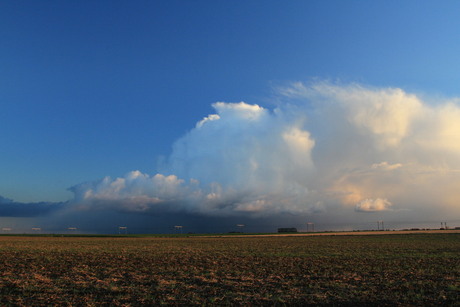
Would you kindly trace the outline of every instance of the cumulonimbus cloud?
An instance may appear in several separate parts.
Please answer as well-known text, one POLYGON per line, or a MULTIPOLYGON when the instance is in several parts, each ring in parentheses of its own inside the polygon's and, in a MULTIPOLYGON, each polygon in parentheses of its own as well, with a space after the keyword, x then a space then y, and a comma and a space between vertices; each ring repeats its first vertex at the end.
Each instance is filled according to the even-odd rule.
POLYGON ((172 211, 178 210, 211 215, 226 215, 238 213, 257 213, 262 214, 295 210, 305 212, 310 211, 310 206, 304 202, 308 193, 307 181, 314 167, 311 157, 311 151, 314 146, 310 133, 303 128, 303 122, 296 119, 291 120, 259 106, 243 103, 226 103, 218 102, 213 105, 217 112, 204 118, 195 127, 173 145, 173 152, 163 167, 165 175, 159 174, 152 176, 135 171, 122 178, 113 179, 107 178, 97 182, 80 184, 70 189, 75 193, 75 200, 82 208, 109 207, 131 211, 154 211, 158 209, 172 211))
POLYGON ((234 103, 216 102, 213 106, 216 112, 198 121, 196 126, 174 143, 172 153, 160 168, 158 174, 152 176, 135 170, 123 177, 79 184, 71 188, 75 195, 74 205, 83 211, 104 208, 133 212, 181 211, 213 216, 244 215, 267 215, 285 212, 308 214, 333 210, 366 211, 366 212, 429 209, 457 212, 460 205, 458 193, 460 182, 460 109, 458 101, 453 99, 432 103, 397 88, 374 88, 357 85, 342 85, 320 82, 311 84, 295 83, 278 90, 280 102, 276 108, 270 109, 244 102, 234 103))

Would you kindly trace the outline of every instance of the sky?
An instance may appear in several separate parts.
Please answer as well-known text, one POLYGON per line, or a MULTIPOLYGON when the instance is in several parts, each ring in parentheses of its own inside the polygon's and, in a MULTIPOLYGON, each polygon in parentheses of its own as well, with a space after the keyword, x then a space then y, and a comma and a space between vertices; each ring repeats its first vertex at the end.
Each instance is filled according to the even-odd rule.
POLYGON ((0 227, 28 229, 36 227, 57 231, 71 226, 96 232, 108 232, 123 224, 138 232, 162 232, 179 223, 189 231, 234 231, 236 223, 245 225, 247 231, 273 230, 277 227, 306 227, 306 222, 315 222, 320 227, 375 228, 380 219, 394 225, 417 223, 438 226, 444 221, 460 222, 460 88, 457 83, 460 66, 460 26, 458 1, 263 1, 0 1, 0 227))

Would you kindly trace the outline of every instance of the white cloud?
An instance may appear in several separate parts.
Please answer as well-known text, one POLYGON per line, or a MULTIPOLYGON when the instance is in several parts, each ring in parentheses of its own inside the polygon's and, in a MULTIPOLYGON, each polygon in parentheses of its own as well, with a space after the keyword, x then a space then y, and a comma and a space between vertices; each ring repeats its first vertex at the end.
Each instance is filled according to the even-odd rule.
POLYGON ((391 202, 386 199, 376 198, 378 199, 367 199, 363 200, 360 202, 355 206, 355 210, 359 212, 372 212, 387 211, 391 210, 391 206, 392 206, 391 202))
POLYGON ((202 119, 204 120, 199 121, 196 126, 198 128, 202 127, 206 122, 208 122, 218 120, 220 119, 220 116, 216 114, 212 114, 204 118, 202 119))
POLYGON ((458 104, 448 103, 435 107, 425 108, 423 113, 414 124, 418 131, 418 133, 414 135, 414 142, 416 142, 419 147, 425 151, 432 151, 437 152, 442 155, 458 154, 460 151, 460 120, 460 109, 458 104))
POLYGON ((287 212, 302 214, 327 213, 336 210, 345 210, 354 215, 356 211, 396 212, 402 210, 459 213, 458 185, 460 186, 460 164, 460 105, 454 101, 438 101, 435 106, 429 104, 416 95, 394 88, 379 89, 355 85, 337 85, 320 82, 308 85, 297 83, 279 90, 281 103, 273 110, 243 102, 235 103, 218 102, 212 105, 217 113, 207 116, 185 135, 174 143, 172 153, 160 168, 158 174, 151 176, 135 170, 124 177, 82 184, 72 188, 76 203, 85 204, 86 209, 101 206, 127 211, 144 212, 168 210, 220 216, 244 214, 259 215, 287 212))
POLYGON ((388 162, 384 161, 380 163, 374 163, 371 167, 372 169, 381 170, 390 171, 398 169, 402 167, 402 165, 401 163, 389 164, 388 162))

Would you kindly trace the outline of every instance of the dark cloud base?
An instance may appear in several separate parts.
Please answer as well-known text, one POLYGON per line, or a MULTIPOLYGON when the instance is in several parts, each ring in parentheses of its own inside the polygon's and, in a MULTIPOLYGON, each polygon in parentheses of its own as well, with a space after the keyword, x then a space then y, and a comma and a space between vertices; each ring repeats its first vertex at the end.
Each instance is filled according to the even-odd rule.
POLYGON ((0 196, 0 218, 13 218, 14 222, 2 222, 0 227, 12 228, 12 231, 22 233, 30 233, 32 228, 39 228, 41 233, 88 233, 115 234, 119 232, 119 227, 126 227, 128 233, 138 234, 147 233, 216 233, 239 232, 276 232, 278 227, 303 227, 305 217, 288 214, 280 214, 275 217, 256 218, 252 217, 210 217, 192 213, 182 212, 169 212, 159 211, 146 213, 109 210, 99 210, 81 211, 75 210, 75 204, 71 202, 48 202, 22 203, 0 196), (175 226, 183 226, 176 230, 175 226))
POLYGON ((26 203, 16 202, 10 199, 0 196, 0 217, 35 217, 48 215, 63 208, 67 204, 64 202, 46 202, 26 203))

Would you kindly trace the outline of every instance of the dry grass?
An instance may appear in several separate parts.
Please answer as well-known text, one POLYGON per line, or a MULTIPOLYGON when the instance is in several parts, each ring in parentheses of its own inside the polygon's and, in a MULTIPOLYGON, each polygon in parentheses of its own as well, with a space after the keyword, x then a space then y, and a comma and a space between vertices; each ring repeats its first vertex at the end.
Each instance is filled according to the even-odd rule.
POLYGON ((0 304, 24 306, 39 305, 129 306, 167 304, 196 305, 261 304, 266 305, 283 304, 350 305, 453 305, 458 305, 460 286, 460 234, 437 233, 433 234, 409 234, 394 236, 383 235, 373 236, 341 236, 213 238, 83 238, 31 237, 0 237, 0 304))

